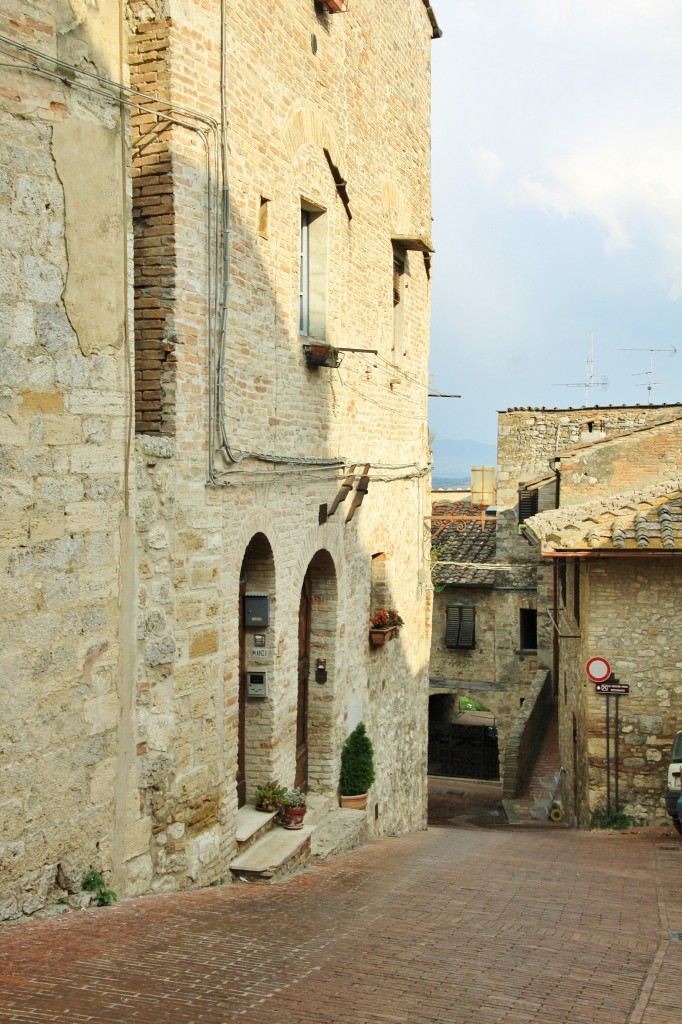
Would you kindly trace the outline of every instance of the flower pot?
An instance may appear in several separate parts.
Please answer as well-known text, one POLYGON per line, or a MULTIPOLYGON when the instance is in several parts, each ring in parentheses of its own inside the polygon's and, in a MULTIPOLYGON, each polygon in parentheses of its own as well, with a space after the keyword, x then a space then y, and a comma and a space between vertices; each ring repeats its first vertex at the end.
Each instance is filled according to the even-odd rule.
POLYGON ((342 13, 348 11, 348 0, 322 0, 322 4, 326 9, 328 13, 342 13))
POLYGON ((325 344, 317 344, 311 343, 303 346, 307 364, 310 366, 323 366, 331 368, 338 368, 341 358, 339 352, 332 346, 325 344))
POLYGON ((379 629, 372 627, 369 635, 370 641, 373 646, 381 646, 386 642, 395 638, 399 635, 399 627, 394 626, 379 629))
POLYGON ((367 810, 368 793, 356 795, 340 795, 340 805, 342 808, 359 810, 367 810))
POLYGON ((284 807, 284 818, 282 823, 285 828, 294 830, 303 828, 303 820, 307 810, 307 806, 301 806, 297 807, 284 807))

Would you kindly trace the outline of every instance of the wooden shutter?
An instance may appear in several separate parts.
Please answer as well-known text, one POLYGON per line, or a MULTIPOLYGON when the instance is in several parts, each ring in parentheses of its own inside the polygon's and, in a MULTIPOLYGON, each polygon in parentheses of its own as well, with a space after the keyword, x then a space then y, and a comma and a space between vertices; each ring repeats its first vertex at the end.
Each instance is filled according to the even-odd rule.
POLYGON ((474 647, 475 607, 461 607, 460 627, 459 646, 471 648, 474 647))
POLYGON ((518 520, 520 524, 528 518, 536 514, 538 510, 538 490, 519 489, 518 494, 518 520))
POLYGON ((445 643, 447 647, 456 648, 471 648, 475 646, 475 607, 448 605, 446 609, 446 632, 445 643))

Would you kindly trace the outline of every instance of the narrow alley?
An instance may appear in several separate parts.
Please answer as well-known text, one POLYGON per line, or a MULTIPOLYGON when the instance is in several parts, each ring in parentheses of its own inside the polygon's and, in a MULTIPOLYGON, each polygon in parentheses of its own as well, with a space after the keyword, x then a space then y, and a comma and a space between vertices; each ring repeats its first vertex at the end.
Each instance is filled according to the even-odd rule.
POLYGON ((193 892, 140 898, 109 908, 4 925, 0 945, 0 1022, 105 1022, 159 1024, 303 1024, 370 1024, 474 1021, 478 1024, 679 1024, 682 1008, 678 979, 682 913, 682 844, 663 828, 624 833, 467 827, 434 828, 398 838, 384 838, 273 885, 224 885, 193 892))

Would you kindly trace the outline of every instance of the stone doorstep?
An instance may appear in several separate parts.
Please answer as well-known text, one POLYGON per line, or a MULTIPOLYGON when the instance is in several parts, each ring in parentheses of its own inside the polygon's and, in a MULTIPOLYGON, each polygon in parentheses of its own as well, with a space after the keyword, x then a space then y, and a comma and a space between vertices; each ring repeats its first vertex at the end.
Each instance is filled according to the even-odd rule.
POLYGON ((256 810, 255 806, 247 804, 239 808, 237 812, 237 831, 236 838, 239 851, 243 852, 273 827, 276 812, 266 812, 256 810))
POLYGON ((248 805, 238 810, 238 832, 239 854, 230 865, 230 870, 237 880, 269 882, 287 875, 304 865, 311 857, 319 861, 365 844, 369 835, 369 826, 366 812, 338 808, 336 797, 311 795, 303 829, 288 830, 275 824, 275 814, 265 814, 248 805))
POLYGON ((309 852, 313 828, 304 826, 302 829, 292 830, 276 827, 263 836, 230 864, 230 871, 239 879, 254 881, 268 881, 275 877, 281 877, 288 873, 304 859, 309 852))
POLYGON ((369 822, 366 812, 357 810, 337 807, 329 811, 316 827, 312 839, 312 858, 316 861, 321 861, 333 856, 339 855, 364 845, 369 839, 369 822))

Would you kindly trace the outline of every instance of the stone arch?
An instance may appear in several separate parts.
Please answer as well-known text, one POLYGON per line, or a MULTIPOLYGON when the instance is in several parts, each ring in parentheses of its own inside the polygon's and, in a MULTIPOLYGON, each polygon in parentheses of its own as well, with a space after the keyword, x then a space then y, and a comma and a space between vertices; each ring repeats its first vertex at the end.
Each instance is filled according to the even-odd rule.
POLYGON ((344 562, 339 538, 324 536, 330 532, 328 528, 310 530, 292 574, 292 587, 295 593, 300 593, 308 576, 312 600, 310 640, 310 659, 308 683, 308 742, 309 746, 308 773, 309 791, 329 795, 335 794, 338 787, 338 777, 335 742, 338 710, 340 655, 339 621, 340 595, 344 562), (318 673, 318 660, 324 661, 324 680, 318 673))
POLYGON ((288 114, 283 126, 281 134, 282 141, 289 163, 293 163, 297 153, 305 144, 311 144, 320 150, 327 149, 333 161, 337 165, 343 154, 343 150, 330 127, 315 109, 299 105, 294 107, 288 114))
POLYGON ((464 688, 447 688, 431 690, 429 694, 429 723, 428 774, 433 775, 483 779, 492 781, 500 779, 500 764, 496 715, 491 711, 479 712, 463 708, 459 699, 466 699, 464 688))
POLYGON ((334 561, 327 549, 319 549, 310 561, 305 578, 309 579, 312 598, 310 648, 310 669, 308 695, 309 741, 309 787, 312 792, 331 794, 337 790, 338 780, 334 758, 335 714, 337 706, 338 683, 337 676, 338 622, 338 582, 334 561))
MULTIPOLYGON (((267 699, 274 684, 274 659, 277 619, 275 557, 271 543, 263 531, 255 531, 244 548, 239 576, 238 621, 239 669, 237 728, 237 790, 239 806, 253 799, 254 789, 272 775, 269 745, 262 742, 264 735, 269 736, 274 733, 273 700, 267 699), (250 615, 252 604, 266 605, 262 597, 254 595, 267 595, 267 617, 263 616, 261 624, 255 615, 250 615), (265 676, 262 694, 254 695, 249 693, 249 676, 254 684, 261 675, 265 676), (264 657, 259 656, 258 651, 266 652, 264 657)), ((260 607, 256 609, 259 614, 264 610, 260 607)))

